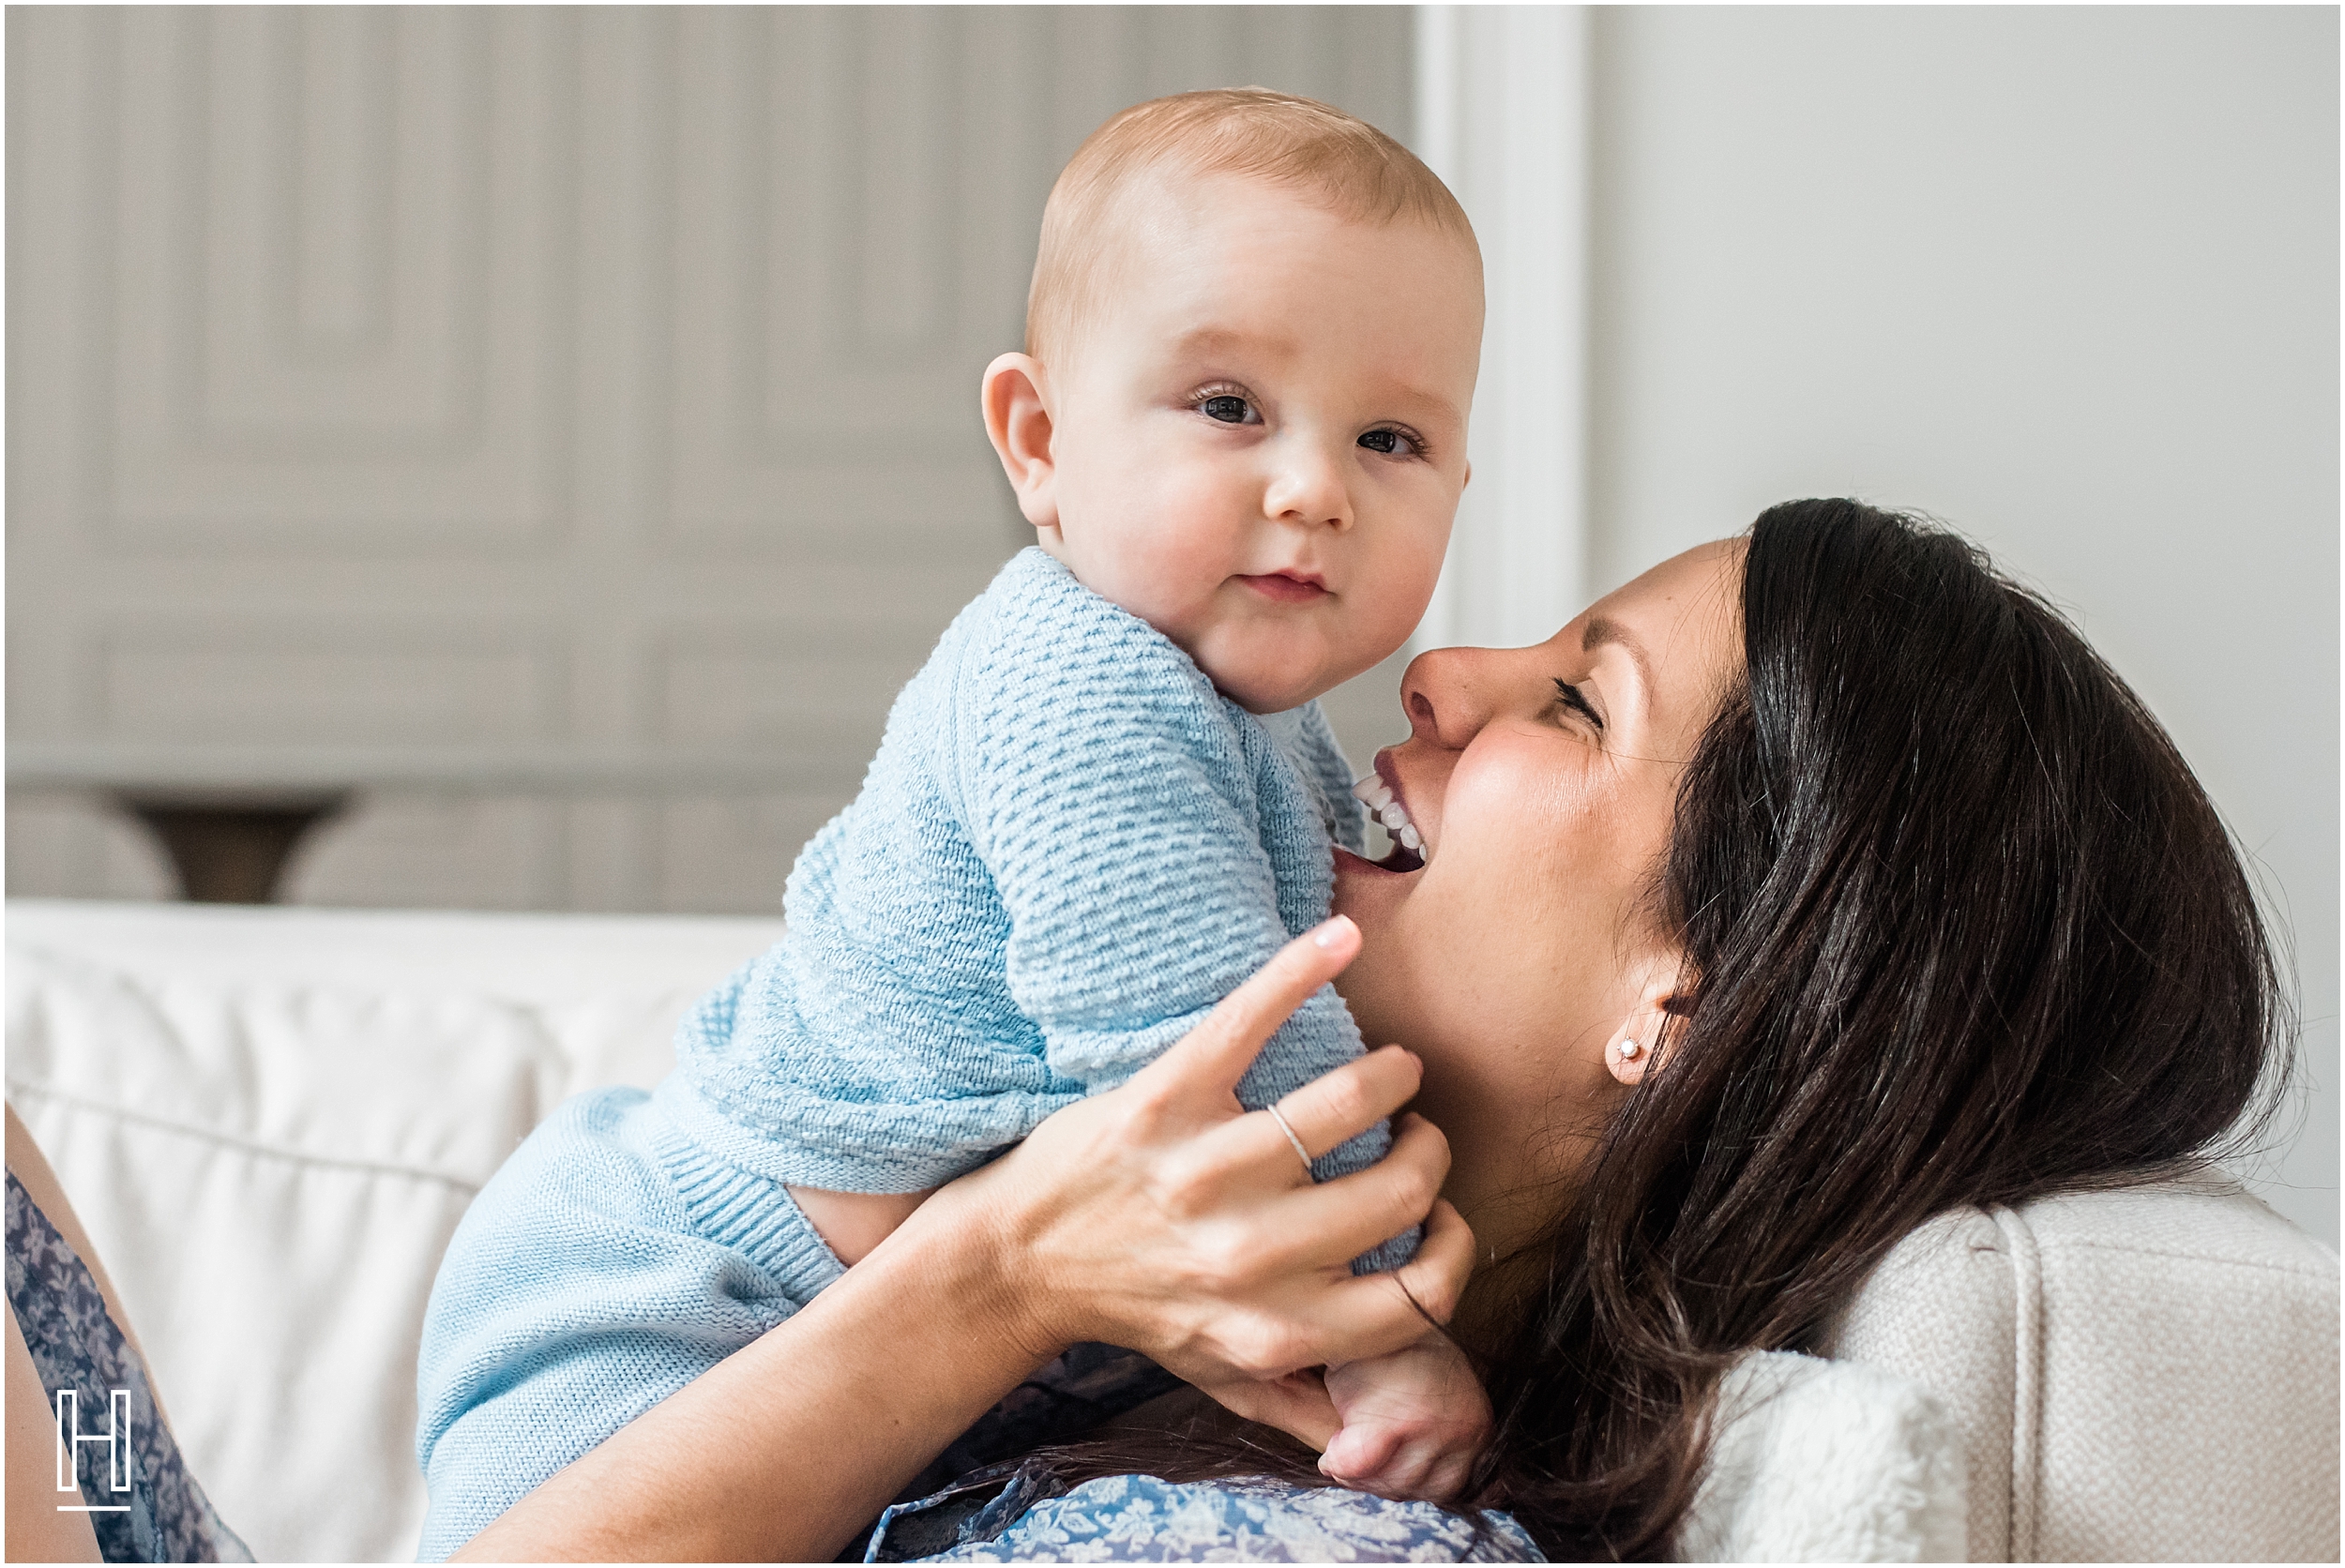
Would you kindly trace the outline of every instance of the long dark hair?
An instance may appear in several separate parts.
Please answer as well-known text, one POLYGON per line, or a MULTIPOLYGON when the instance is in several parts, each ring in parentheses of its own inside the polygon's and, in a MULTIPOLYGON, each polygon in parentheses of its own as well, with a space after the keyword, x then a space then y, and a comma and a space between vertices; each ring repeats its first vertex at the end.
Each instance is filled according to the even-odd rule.
POLYGON ((1708 1399, 1721 1370, 1745 1349, 1808 1349, 1889 1247, 1933 1213, 2153 1175, 2258 1125, 2259 1081, 2285 1077, 2289 1015, 2246 874, 2222 822, 2160 725, 2062 616, 1945 529, 1843 499, 1773 507, 1749 530, 1742 599, 1747 674, 1708 727, 1678 791, 1672 837, 1647 912, 1683 945, 1687 1013, 1608 1125, 1563 1214, 1512 1269, 1528 1285, 1529 1310, 1486 1376, 1500 1425, 1479 1472, 1477 1500, 1508 1508, 1558 1559, 1662 1554, 1701 1478, 1708 1399))
MULTIPOLYGON (((2290 1018, 2247 877, 2222 822, 2160 725, 2060 614, 1943 527, 1845 500, 1808 500, 1771 508, 1749 530, 1742 594, 1746 671, 1709 725, 1680 785, 1670 845, 1643 913, 1685 952, 1684 995, 1643 1081, 1620 1103, 1546 1235, 1499 1268, 1528 1298, 1518 1330, 1482 1369, 1499 1422, 1466 1505, 1507 1508, 1557 1560, 1662 1556, 1702 1478, 1710 1397, 1719 1374, 1745 1349, 1810 1349, 1892 1244, 1935 1213, 2150 1178, 2257 1133, 2288 1078, 2290 1018)), ((1068 1478, 1141 1469, 1176 1480, 1255 1473, 1320 1485, 1307 1453, 1276 1438, 1241 1447, 1207 1433, 1065 1451, 1068 1478)))

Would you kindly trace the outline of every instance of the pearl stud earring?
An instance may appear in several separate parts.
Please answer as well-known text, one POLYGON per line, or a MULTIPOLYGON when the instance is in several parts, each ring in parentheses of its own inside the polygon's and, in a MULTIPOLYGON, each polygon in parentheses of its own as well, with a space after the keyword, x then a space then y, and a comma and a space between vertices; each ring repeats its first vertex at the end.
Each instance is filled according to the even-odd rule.
POLYGON ((1632 1061, 1639 1055, 1642 1048, 1641 1043, 1633 1039, 1624 1039, 1617 1047, 1618 1055, 1624 1062, 1632 1061))

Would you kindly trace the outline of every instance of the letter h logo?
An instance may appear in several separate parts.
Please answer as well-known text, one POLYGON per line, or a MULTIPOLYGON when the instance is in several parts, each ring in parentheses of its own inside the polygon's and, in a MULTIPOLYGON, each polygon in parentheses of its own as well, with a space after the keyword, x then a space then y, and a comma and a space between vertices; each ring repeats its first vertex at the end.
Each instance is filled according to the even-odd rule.
MULTIPOLYGON (((77 1491, 76 1468, 81 1444, 103 1444, 108 1452, 108 1472, 111 1491, 116 1494, 130 1492, 130 1395, 129 1389, 113 1389, 109 1404, 109 1426, 105 1435, 83 1435, 79 1429, 78 1391, 70 1388, 57 1391, 57 1492, 77 1491)), ((112 1508, 90 1508, 89 1512, 118 1511, 127 1504, 112 1508)))

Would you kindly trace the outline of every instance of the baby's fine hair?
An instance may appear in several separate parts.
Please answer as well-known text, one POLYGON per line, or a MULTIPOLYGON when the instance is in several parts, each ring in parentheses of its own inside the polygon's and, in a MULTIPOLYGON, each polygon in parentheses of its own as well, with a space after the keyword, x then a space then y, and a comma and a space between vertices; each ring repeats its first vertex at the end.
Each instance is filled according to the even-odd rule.
POLYGON ((1408 149, 1367 122, 1321 101, 1251 86, 1185 93, 1143 102, 1116 113, 1085 140, 1061 173, 1047 202, 1028 303, 1026 352, 1046 363, 1091 316, 1102 291, 1094 286, 1098 260, 1113 228, 1114 207, 1150 172, 1252 177, 1294 189, 1347 219, 1380 224, 1404 219, 1422 222, 1459 239, 1480 265, 1478 246, 1465 211, 1445 185, 1408 149))

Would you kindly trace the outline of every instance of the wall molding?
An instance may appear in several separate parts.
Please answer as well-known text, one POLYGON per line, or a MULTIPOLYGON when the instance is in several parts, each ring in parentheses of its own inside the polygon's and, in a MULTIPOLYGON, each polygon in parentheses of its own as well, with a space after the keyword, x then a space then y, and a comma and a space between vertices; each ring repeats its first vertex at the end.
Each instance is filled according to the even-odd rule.
POLYGON ((1470 442, 1474 468, 1439 586, 1413 646, 1421 649, 1459 643, 1510 646, 1541 641, 1583 607, 1588 584, 1590 16, 1585 6, 1415 7, 1415 150, 1458 195, 1475 224, 1484 255, 1488 316, 1470 442))

